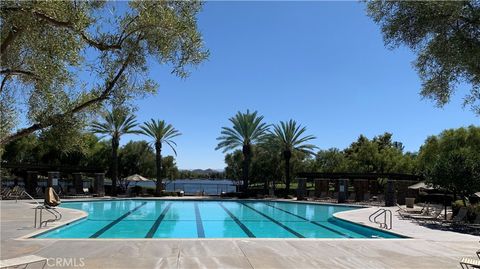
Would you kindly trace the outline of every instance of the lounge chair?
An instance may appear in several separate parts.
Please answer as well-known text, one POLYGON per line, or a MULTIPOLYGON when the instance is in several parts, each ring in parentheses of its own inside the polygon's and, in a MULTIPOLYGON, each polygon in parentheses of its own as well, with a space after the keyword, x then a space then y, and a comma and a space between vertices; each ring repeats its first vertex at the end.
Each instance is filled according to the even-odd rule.
POLYGON ((410 214, 420 214, 424 211, 425 207, 421 208, 422 209, 414 208, 403 207, 397 203, 397 205, 396 203, 398 209, 397 212, 400 212, 410 214))
POLYGON ((1 194, 1 198, 2 200, 7 199, 9 198, 12 191, 12 189, 8 187, 4 187, 6 188, 2 188, 1 194))
POLYGON ((476 268, 480 268, 480 260, 478 259, 472 258, 468 258, 466 257, 461 259, 460 264, 463 269, 476 268))
POLYGON ((430 216, 431 210, 429 209, 429 205, 430 204, 426 203, 421 210, 416 210, 408 209, 404 208, 397 204, 397 206, 399 209, 397 211, 399 215, 402 219, 410 219, 419 216, 430 216))
MULTIPOLYGON (((473 223, 468 223, 464 224, 466 227, 473 230, 472 232, 473 232, 478 235, 479 233, 480 235, 480 214, 477 214, 477 215, 473 223)), ((480 259, 480 249, 477 253, 480 259)))
POLYGON ((25 269, 30 264, 43 262, 44 263, 42 268, 44 268, 47 262, 47 259, 39 256, 33 255, 27 255, 29 256, 24 256, 10 259, 2 260, 0 260, 0 268, 8 268, 13 267, 15 268, 20 266, 24 266, 25 269))
POLYGON ((445 220, 441 222, 445 224, 457 225, 465 223, 468 211, 466 207, 461 207, 458 212, 457 215, 450 220, 445 220))
POLYGON ((6 197, 6 199, 18 199, 23 191, 24 189, 17 185, 18 186, 14 186, 6 197))
POLYGON ((441 221, 440 217, 443 210, 442 208, 438 207, 434 207, 434 213, 431 215, 412 215, 411 218, 416 221, 419 222, 436 222, 441 221))

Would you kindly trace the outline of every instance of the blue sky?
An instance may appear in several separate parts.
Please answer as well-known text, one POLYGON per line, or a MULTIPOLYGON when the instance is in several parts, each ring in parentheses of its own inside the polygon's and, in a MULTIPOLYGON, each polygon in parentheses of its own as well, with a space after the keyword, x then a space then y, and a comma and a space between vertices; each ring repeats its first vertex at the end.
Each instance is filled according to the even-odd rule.
MULTIPOLYGON (((137 115, 140 122, 155 118, 163 119, 172 124, 184 134, 177 139, 177 165, 184 169, 203 168, 224 169, 224 153, 214 150, 222 126, 229 126, 228 119, 238 111, 258 110, 269 124, 292 118, 306 127, 309 133, 317 137, 314 143, 324 149, 334 147, 345 148, 361 134, 371 137, 387 131, 393 133, 395 140, 403 142, 407 151, 417 151, 428 135, 440 133, 443 129, 478 124, 479 120, 469 109, 461 106, 462 98, 467 89, 460 89, 451 103, 441 109, 435 107, 431 100, 422 100, 419 94, 421 83, 412 65, 415 55, 407 48, 387 49, 384 45, 380 30, 365 14, 364 4, 356 2, 207 2, 199 16, 199 26, 211 55, 210 59, 194 70, 189 78, 183 80, 173 76, 167 67, 151 66, 151 75, 160 85, 158 94, 135 102, 139 108, 137 115)), ((140 136, 128 136, 123 138, 122 145, 131 139, 136 140, 145 139, 140 136)), ((164 154, 172 154, 171 150, 165 148, 164 154)))

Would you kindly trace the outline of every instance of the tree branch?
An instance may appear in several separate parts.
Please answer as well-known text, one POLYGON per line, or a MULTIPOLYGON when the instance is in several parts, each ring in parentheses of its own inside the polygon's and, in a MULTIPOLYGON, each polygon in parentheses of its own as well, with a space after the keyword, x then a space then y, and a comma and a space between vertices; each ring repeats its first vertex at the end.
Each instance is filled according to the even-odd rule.
POLYGON ((31 71, 16 69, 3 69, 5 70, 0 70, 0 74, 3 75, 26 75, 34 77, 39 77, 36 74, 31 71))
POLYGON ((10 75, 11 74, 7 74, 3 77, 0 87, 0 94, 2 93, 7 80, 9 79, 10 75))
POLYGON ((6 50, 11 44, 14 40, 19 34, 22 30, 17 28, 18 27, 13 26, 9 32, 6 38, 5 38, 0 46, 0 56, 3 56, 6 50))
MULTIPOLYGON (((117 50, 121 49, 121 43, 114 44, 110 44, 92 39, 86 32, 76 29, 75 25, 70 21, 62 21, 45 14, 39 11, 35 10, 27 10, 23 8, 15 7, 8 7, 2 9, 4 10, 17 11, 27 13, 31 12, 34 16, 56 27, 67 28, 79 34, 82 39, 89 45, 98 49, 101 51, 113 50, 117 50)), ((13 27, 9 34, 2 43, 0 47, 0 55, 4 55, 8 47, 21 30, 13 27)))
POLYGON ((100 95, 96 97, 82 103, 76 106, 70 110, 66 112, 55 115, 49 118, 43 122, 32 124, 31 126, 22 129, 13 134, 0 138, 0 145, 3 145, 37 131, 53 126, 57 122, 63 118, 73 115, 80 112, 88 107, 100 102, 106 100, 113 89, 115 85, 123 74, 130 63, 133 53, 130 53, 112 80, 108 81, 105 88, 100 95))

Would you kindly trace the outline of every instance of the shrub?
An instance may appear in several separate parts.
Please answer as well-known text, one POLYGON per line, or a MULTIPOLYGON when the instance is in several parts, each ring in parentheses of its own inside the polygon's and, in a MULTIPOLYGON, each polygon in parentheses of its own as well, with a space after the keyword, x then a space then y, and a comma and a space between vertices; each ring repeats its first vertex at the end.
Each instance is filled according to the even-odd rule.
POLYGON ((453 215, 456 215, 461 207, 464 207, 465 205, 463 201, 464 200, 456 200, 456 201, 452 203, 452 209, 453 215))

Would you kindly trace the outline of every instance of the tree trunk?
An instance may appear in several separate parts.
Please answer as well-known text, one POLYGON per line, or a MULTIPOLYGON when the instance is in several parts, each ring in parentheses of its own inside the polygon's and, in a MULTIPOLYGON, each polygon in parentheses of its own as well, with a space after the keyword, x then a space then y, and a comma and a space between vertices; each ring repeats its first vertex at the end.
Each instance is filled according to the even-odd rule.
POLYGON ((284 153, 285 163, 285 167, 286 185, 286 195, 289 195, 290 185, 290 167, 291 151, 289 150, 285 150, 284 153))
POLYGON ((112 167, 111 171, 112 175, 111 181, 112 179, 112 190, 111 195, 116 197, 117 193, 117 189, 118 169, 118 152, 119 142, 119 138, 113 137, 112 138, 112 167))
POLYGON ((243 165, 242 174, 243 186, 243 190, 241 191, 245 192, 248 191, 248 184, 249 168, 251 160, 251 146, 249 145, 243 145, 242 151, 243 153, 244 158, 243 165))
POLYGON ((161 152, 162 146, 161 142, 157 141, 155 144, 156 154, 156 189, 155 194, 156 196, 160 196, 161 194, 163 185, 162 184, 162 159, 161 152))

